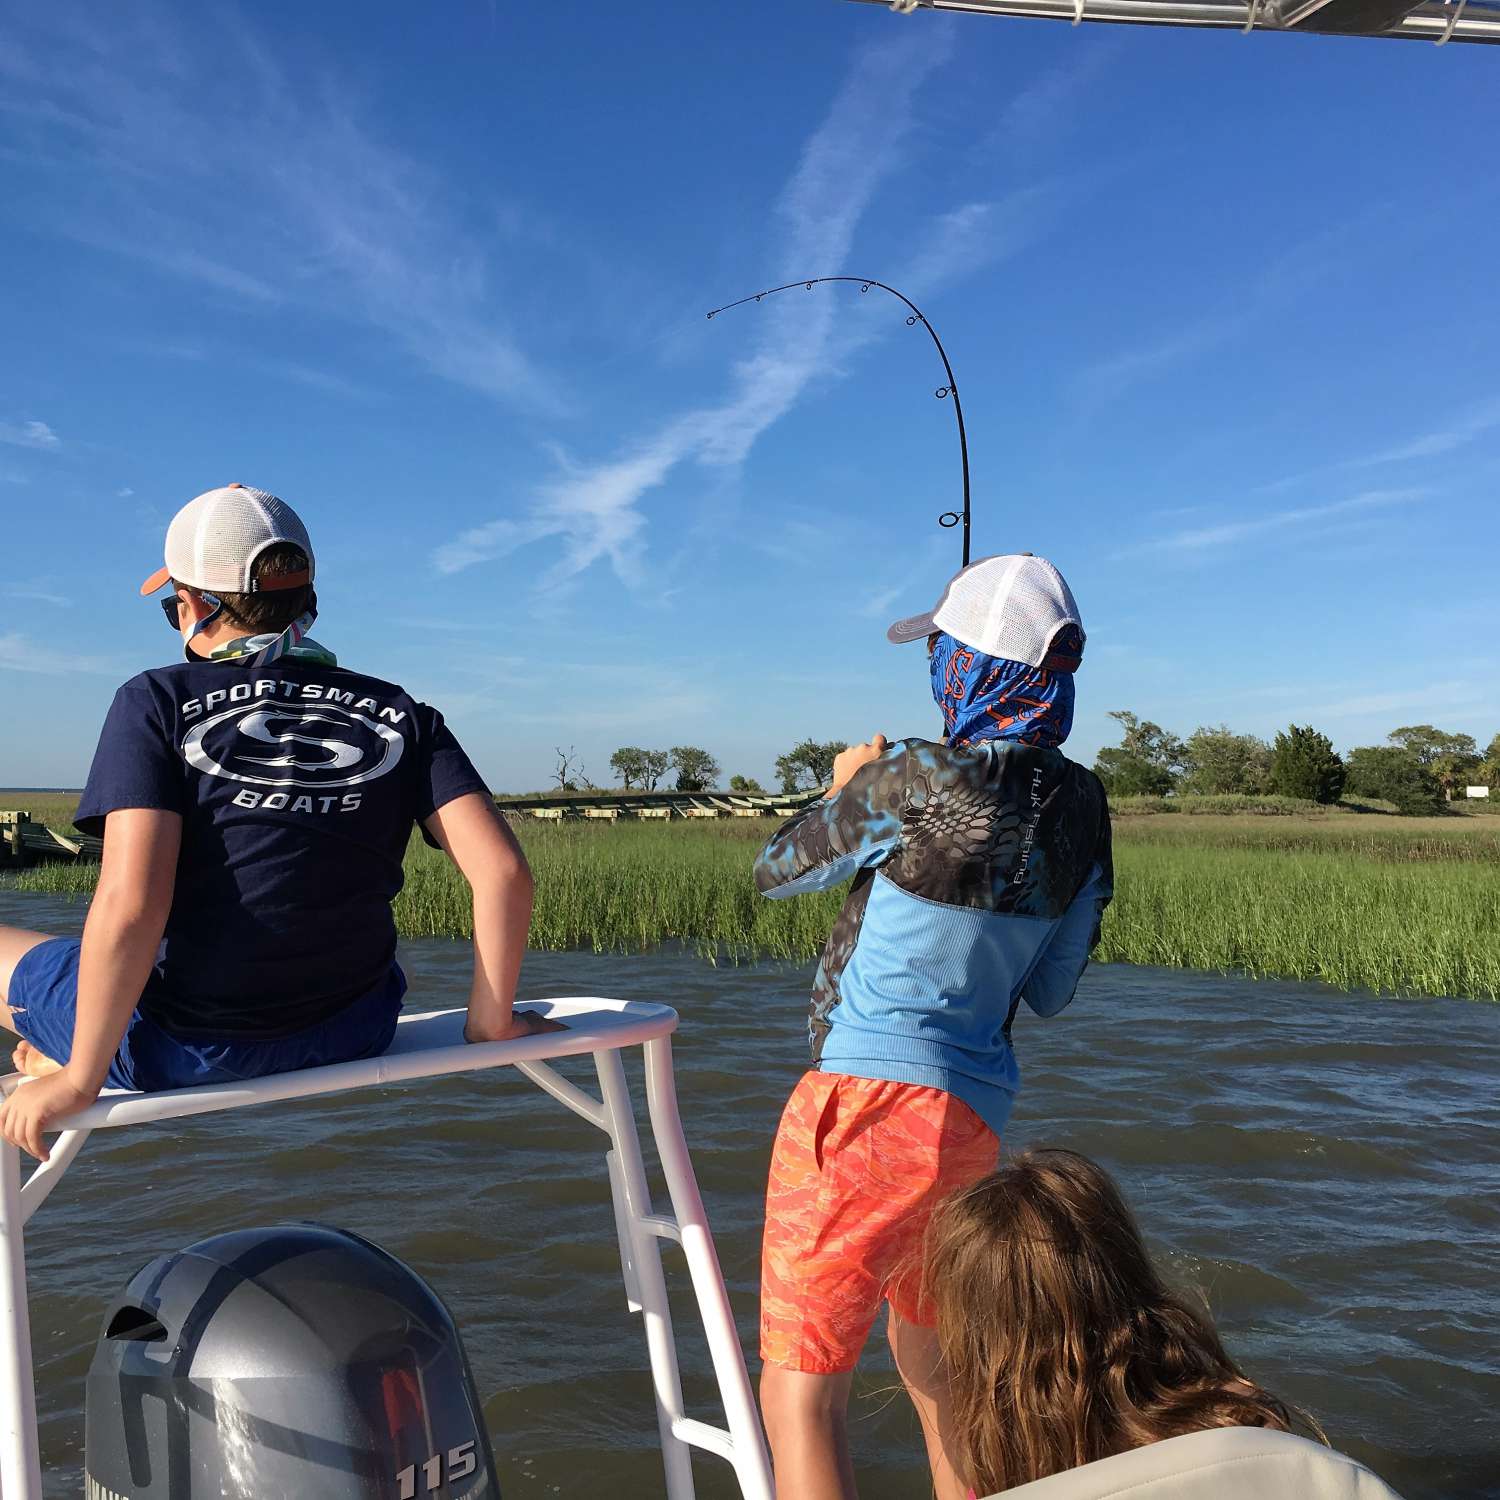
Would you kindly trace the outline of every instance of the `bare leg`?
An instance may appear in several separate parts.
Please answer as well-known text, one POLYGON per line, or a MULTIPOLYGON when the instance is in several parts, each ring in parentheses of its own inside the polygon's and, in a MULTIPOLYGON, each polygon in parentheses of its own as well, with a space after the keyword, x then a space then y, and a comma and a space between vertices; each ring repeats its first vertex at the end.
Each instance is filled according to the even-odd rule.
POLYGON ((944 1381, 941 1375, 936 1330, 901 1320, 893 1309, 890 1314, 888 1329, 890 1342, 898 1371, 916 1410, 923 1430, 937 1500, 966 1500, 969 1490, 956 1473, 946 1452, 945 1441, 951 1429, 951 1415, 944 1381))
POLYGON ((0 1025, 11 1030, 11 1014, 8 1002, 14 970, 22 957, 39 944, 49 940, 49 934, 0 925, 0 1025))
POLYGON ((760 1389, 762 1409, 773 1458, 777 1494, 792 1500, 857 1500, 857 1491, 848 1440, 847 1411, 853 1380, 853 1371, 827 1375, 807 1373, 767 1364, 762 1375, 760 1389))

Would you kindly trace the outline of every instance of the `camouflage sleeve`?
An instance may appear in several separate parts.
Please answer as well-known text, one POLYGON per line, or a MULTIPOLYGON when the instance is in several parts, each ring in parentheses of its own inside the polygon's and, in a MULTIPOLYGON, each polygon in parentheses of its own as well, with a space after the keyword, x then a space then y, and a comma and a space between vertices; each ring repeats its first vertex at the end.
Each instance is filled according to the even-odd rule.
POLYGON ((1049 1017, 1058 1013, 1070 1003, 1088 963, 1090 953, 1098 941, 1103 910, 1108 901, 1105 871, 1096 863, 1091 876, 1064 914, 1024 984, 1023 996, 1030 1009, 1040 1016, 1049 1017))
POLYGON ((900 742, 876 760, 863 767, 836 796, 815 802, 781 827, 757 857, 754 874, 757 888, 763 895, 779 898, 832 887, 852 877, 861 869, 883 862, 900 845, 907 794, 907 750, 900 742))
POLYGON ((1113 895, 1112 835, 1107 800, 1101 784, 1098 789, 1099 817, 1094 863, 1087 879, 1072 901, 1023 986, 1023 997, 1032 1011, 1044 1017, 1055 1015, 1071 1002, 1094 949, 1102 937, 1102 916, 1113 895))

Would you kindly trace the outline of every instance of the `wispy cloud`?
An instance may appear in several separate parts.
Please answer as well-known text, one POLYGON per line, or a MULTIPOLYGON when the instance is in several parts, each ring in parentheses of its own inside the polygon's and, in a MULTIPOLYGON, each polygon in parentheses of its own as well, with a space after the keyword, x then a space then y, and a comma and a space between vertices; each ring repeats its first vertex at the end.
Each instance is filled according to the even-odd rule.
POLYGON ((135 490, 127 485, 116 490, 116 497, 123 499, 129 498, 135 495, 135 490))
POLYGON ((888 618, 893 612, 904 617, 930 607, 937 597, 937 581, 953 566, 954 530, 944 530, 932 534, 906 554, 904 567, 898 577, 885 586, 877 588, 857 606, 857 613, 868 618, 888 618))
POLYGON ((1345 500, 1313 506, 1282 510, 1206 526, 1179 530, 1144 544, 1135 550, 1201 552, 1277 531, 1304 526, 1355 513, 1409 504, 1425 498, 1432 492, 1423 488, 1369 490, 1345 500))
POLYGON ((522 349, 509 326, 488 239, 470 226, 487 216, 484 204, 461 203, 424 164, 388 145, 370 114, 328 77, 294 76, 256 31, 226 11, 171 12, 147 4, 99 16, 35 7, 0 49, 0 82, 27 158, 39 174, 66 174, 74 188, 47 195, 56 216, 35 226, 255 306, 290 304, 374 328, 438 376, 533 408, 560 404, 554 384, 522 349), (234 126, 203 103, 203 78, 234 77, 234 126))
MULTIPOLYGON (((539 580, 541 591, 557 589, 603 558, 627 584, 643 578, 646 519, 640 503, 687 461, 722 476, 742 466, 760 436, 792 408, 813 381, 838 378, 841 362, 874 338, 873 319, 840 322, 848 306, 835 295, 798 296, 794 291, 754 310, 753 353, 733 366, 729 393, 717 403, 684 411, 624 451, 600 462, 579 464, 563 456, 560 476, 540 487, 526 511, 469 529, 433 553, 438 572, 453 573, 547 538, 561 540, 562 556, 539 580)), ((948 55, 945 34, 929 31, 914 48, 909 40, 861 49, 817 130, 807 140, 772 215, 779 239, 773 281, 848 265, 858 226, 881 187, 902 160, 916 92, 948 55)), ((1012 252, 1036 234, 1054 205, 1049 194, 1037 189, 1002 203, 969 202, 948 211, 918 234, 901 282, 921 296, 948 279, 1012 252)))
POLYGON ((1467 406, 1456 412, 1447 423, 1396 446, 1356 457, 1316 466, 1257 487, 1255 493, 1267 494, 1280 493, 1335 474, 1427 458, 1436 458, 1466 447, 1489 433, 1500 429, 1500 395, 1467 406))
POLYGON ((1388 714, 1401 710, 1420 707, 1429 713, 1442 709, 1455 711, 1478 706, 1486 701, 1485 691, 1480 685, 1455 679, 1421 683, 1403 690, 1357 694, 1332 699, 1312 693, 1299 708, 1308 715, 1321 714, 1328 718, 1388 714))
POLYGON ((381 399, 376 391, 343 375, 295 360, 254 354, 238 347, 226 353, 217 353, 209 344, 175 341, 129 340, 121 342, 131 353, 159 359, 196 364, 206 364, 217 359, 230 360, 235 369, 252 371, 333 395, 364 401, 381 399))
POLYGON ((1354 462, 1362 466, 1399 462, 1412 459, 1437 456, 1466 446, 1485 434, 1500 427, 1500 396, 1471 406, 1456 414, 1449 423, 1398 446, 1354 462))
POLYGON ((65 674, 113 674, 120 670, 101 657, 66 652, 38 644, 25 635, 14 633, 0 633, 0 670, 50 675, 65 674))
POLYGON ((1118 38, 1089 37, 1081 40, 1082 51, 1071 53, 1063 63, 1038 73, 1002 110, 996 127, 983 142, 979 153, 988 160, 998 148, 1029 159, 1050 145, 1056 146, 1079 113, 1079 107, 1121 49, 1118 38))
POLYGON ((7 598, 40 602, 60 607, 72 607, 74 600, 39 585, 26 585, 8 588, 3 592, 7 598))
POLYGON ((1310 292, 1344 262, 1338 252, 1353 236, 1365 231, 1380 212, 1377 208, 1360 215, 1355 220, 1316 231, 1225 289, 1218 300, 1230 310, 1172 316, 1172 332, 1161 338, 1150 339, 1088 365, 1077 378, 1076 391, 1082 401, 1093 406, 1120 397, 1138 385, 1240 337, 1271 313, 1281 310, 1295 297, 1310 292))
POLYGON ((0 422, 0 443, 37 450, 55 451, 61 448, 61 441, 55 432, 44 422, 37 420, 27 420, 19 422, 0 422))
POLYGON ((1209 315, 1188 321, 1166 338, 1148 342, 1094 362, 1079 376, 1078 392, 1086 401, 1097 402, 1118 398, 1136 385, 1192 358, 1207 352, 1249 327, 1256 314, 1246 309, 1235 313, 1209 315))
POLYGON ((771 524, 762 521, 746 539, 744 545, 784 567, 811 567, 820 565, 823 549, 828 545, 830 527, 824 522, 816 523, 795 518, 783 518, 771 524))
MULTIPOLYGON (((493 635, 501 633, 505 627, 499 621, 493 620, 486 622, 463 622, 440 616, 403 616, 393 618, 390 623, 403 629, 428 630, 459 635, 493 635)), ((508 658, 504 661, 510 665, 526 665, 523 658, 508 658)))
MULTIPOLYGON (((821 297, 792 305, 773 301, 762 310, 757 352, 736 367, 733 393, 722 402, 682 413, 626 453, 592 465, 567 464, 561 477, 542 487, 528 515, 505 517, 471 529, 436 551, 433 561, 439 572, 452 573, 547 537, 561 537, 564 554, 540 582, 544 590, 570 579, 601 558, 608 558, 622 580, 639 579, 645 521, 638 502, 689 458, 708 466, 738 466, 761 434, 789 409, 823 363, 836 313, 833 298, 821 297)), ((930 33, 915 50, 906 44, 869 47, 860 53, 822 124, 804 146, 797 169, 783 191, 775 214, 783 232, 779 266, 784 278, 844 263, 859 219, 894 162, 897 148, 909 129, 912 95, 943 57, 937 33, 930 33)))
POLYGON ((924 230, 901 270, 901 287, 913 290, 918 297, 930 296, 956 281, 1020 252, 1042 235, 1061 214, 1068 195, 1059 184, 1044 184, 1022 189, 997 200, 970 201, 937 215, 924 230))

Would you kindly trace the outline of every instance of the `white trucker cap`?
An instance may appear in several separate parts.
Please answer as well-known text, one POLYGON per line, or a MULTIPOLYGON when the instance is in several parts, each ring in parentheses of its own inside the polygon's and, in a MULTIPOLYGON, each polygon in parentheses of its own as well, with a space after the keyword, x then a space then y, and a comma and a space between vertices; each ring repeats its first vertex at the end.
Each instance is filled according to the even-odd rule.
POLYGON ((887 631, 889 641, 899 644, 923 638, 938 630, 986 654, 1053 671, 1074 672, 1079 667, 1085 639, 1078 608, 1065 579, 1050 562, 1028 553, 987 557, 964 568, 950 580, 932 611, 896 621, 887 631))
POLYGON ((291 544, 301 549, 308 558, 308 570, 270 579, 258 586, 260 591, 294 589, 313 582, 315 558, 303 523, 288 504, 268 492, 236 483, 200 494, 177 513, 166 532, 165 566, 143 581, 141 595, 154 594, 171 580, 212 594, 257 592, 253 576, 255 561, 267 548, 277 544, 291 544))

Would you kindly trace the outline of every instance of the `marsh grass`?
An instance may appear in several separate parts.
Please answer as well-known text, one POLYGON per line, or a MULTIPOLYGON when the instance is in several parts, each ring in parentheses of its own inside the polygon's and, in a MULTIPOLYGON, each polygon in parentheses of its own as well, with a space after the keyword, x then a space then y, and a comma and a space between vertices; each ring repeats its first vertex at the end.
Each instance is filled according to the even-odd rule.
POLYGON ((1151 817, 1119 819, 1114 826, 1115 846, 1252 850, 1337 854, 1384 863, 1467 863, 1500 864, 1500 820, 1461 816, 1407 817, 1376 815, 1297 819, 1242 816, 1151 817))
MULTIPOLYGON (((1117 896, 1106 917, 1099 959, 1324 982, 1345 989, 1500 999, 1500 821, 1459 817, 1416 819, 1376 815, 1299 818, 1240 815, 1122 817, 1115 828, 1117 896)), ((532 944, 543 949, 641 950, 675 940, 714 959, 758 956, 803 960, 817 955, 842 898, 841 890, 774 903, 757 896, 750 876, 754 852, 775 826, 770 819, 666 824, 516 823, 538 881, 532 944)), ((471 929, 468 889, 442 856, 414 837, 407 856, 407 884, 395 907, 400 930, 408 937, 466 937, 471 929)), ((57 863, 6 877, 16 887, 68 895, 87 894, 96 868, 57 863)))
POLYGON ((1400 994, 1500 999, 1500 860, 1485 860, 1371 858, 1345 849, 1279 848, 1205 848, 1125 843, 1116 849, 1117 897, 1106 918, 1098 959, 1319 981, 1344 989, 1368 989, 1400 994))

